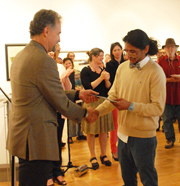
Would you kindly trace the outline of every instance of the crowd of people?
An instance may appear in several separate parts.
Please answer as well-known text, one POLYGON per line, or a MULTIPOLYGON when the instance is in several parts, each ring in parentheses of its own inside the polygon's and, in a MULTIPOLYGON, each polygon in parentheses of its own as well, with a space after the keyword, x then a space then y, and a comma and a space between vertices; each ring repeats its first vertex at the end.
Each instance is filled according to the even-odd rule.
POLYGON ((111 162, 106 154, 106 149, 109 132, 110 134, 111 153, 114 160, 120 163, 122 178, 125 185, 137 185, 137 173, 139 172, 141 181, 144 186, 158 186, 158 180, 157 172, 154 165, 157 144, 156 133, 159 123, 159 119, 162 115, 163 123, 163 127, 166 140, 165 148, 169 149, 173 147, 175 142, 175 134, 173 124, 174 118, 177 118, 180 127, 180 58, 177 54, 178 46, 173 38, 168 38, 162 48, 158 50, 158 45, 157 41, 151 38, 143 31, 139 29, 131 30, 123 37, 124 49, 119 42, 112 43, 110 47, 110 54, 106 54, 104 60, 104 51, 99 48, 94 48, 87 52, 89 57, 87 66, 82 69, 81 72, 74 68, 74 63, 75 53, 69 52, 66 58, 60 59, 60 49, 61 17, 58 13, 51 10, 42 9, 36 13, 30 24, 30 31, 31 41, 14 59, 11 69, 12 105, 10 115, 10 119, 7 143, 7 148, 11 154, 19 158, 19 186, 30 186, 34 185, 45 186, 53 186, 55 182, 60 185, 66 185, 61 168, 62 159, 61 154, 61 148, 66 145, 62 140, 63 129, 65 118, 67 118, 70 131, 69 135, 68 143, 73 143, 73 137, 77 137, 78 140, 87 140, 87 144, 89 148, 91 165, 94 170, 98 169, 99 165, 95 150, 95 136, 98 135, 100 146, 100 162, 106 166, 111 166, 111 162), (150 57, 156 55, 158 62, 154 62, 150 57), (79 103, 74 103, 78 100, 83 100, 79 103), (108 97, 108 100, 103 100, 108 97))

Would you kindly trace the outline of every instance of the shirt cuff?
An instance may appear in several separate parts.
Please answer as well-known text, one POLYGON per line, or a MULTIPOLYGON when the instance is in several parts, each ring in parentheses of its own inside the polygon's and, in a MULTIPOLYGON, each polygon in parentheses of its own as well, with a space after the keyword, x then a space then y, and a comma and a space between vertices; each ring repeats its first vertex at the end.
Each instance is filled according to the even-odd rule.
POLYGON ((88 117, 88 113, 86 108, 85 111, 84 117, 88 117))
POLYGON ((76 91, 74 99, 74 101, 79 100, 79 91, 76 91))
POLYGON ((129 111, 133 111, 134 107, 133 101, 130 106, 128 108, 129 111))

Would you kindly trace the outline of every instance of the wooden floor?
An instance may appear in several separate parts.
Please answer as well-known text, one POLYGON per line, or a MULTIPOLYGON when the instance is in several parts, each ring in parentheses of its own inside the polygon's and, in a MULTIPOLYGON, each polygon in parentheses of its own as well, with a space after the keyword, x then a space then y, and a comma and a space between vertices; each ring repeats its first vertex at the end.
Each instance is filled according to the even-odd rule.
MULTIPOLYGON (((176 141, 175 146, 171 149, 164 149, 165 140, 165 136, 161 129, 157 134, 157 138, 158 142, 157 149, 156 161, 155 163, 158 174, 159 182, 159 186, 180 186, 180 142, 179 144, 180 135, 178 131, 178 125, 176 122, 174 125, 176 133, 176 141)), ((65 174, 64 178, 67 182, 67 186, 110 186, 115 185, 113 186, 119 185, 119 186, 123 185, 119 163, 114 161, 112 158, 110 150, 110 144, 108 139, 107 155, 112 162, 112 167, 107 167, 101 164, 99 159, 100 153, 99 142, 97 137, 96 140, 96 147, 97 157, 100 167, 98 170, 89 170, 87 174, 86 174, 81 177, 75 177, 74 172, 75 168, 70 168, 65 174)), ((74 139, 73 137, 74 143, 70 145, 71 159, 73 166, 80 166, 84 164, 90 165, 89 158, 90 160, 89 151, 87 145, 87 141, 82 141, 78 142, 75 137, 74 139)), ((63 158, 63 165, 67 165, 68 161, 68 150, 67 145, 63 150, 62 154, 63 158)), ((10 186, 10 183, 0 183, 0 186, 10 186)), ((142 185, 138 176, 138 186, 142 186, 142 185)), ((63 140, 65 141, 67 135, 63 135, 63 140)), ((66 132, 66 129, 63 131, 66 132)))

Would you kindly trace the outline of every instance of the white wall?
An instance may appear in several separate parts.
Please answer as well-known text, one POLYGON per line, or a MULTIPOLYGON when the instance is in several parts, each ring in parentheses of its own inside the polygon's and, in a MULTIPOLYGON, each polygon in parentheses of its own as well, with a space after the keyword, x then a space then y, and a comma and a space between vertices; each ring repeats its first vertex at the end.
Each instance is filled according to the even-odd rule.
POLYGON ((129 0, 124 1, 122 0, 49 0, 31 0, 27 1, 21 0, 0 0, 0 20, 1 25, 0 36, 0 85, 7 93, 11 93, 10 83, 6 81, 5 49, 5 44, 16 43, 27 43, 30 41, 29 32, 29 22, 33 19, 33 15, 39 10, 43 8, 48 9, 53 9, 62 15, 63 19, 61 39, 61 50, 89 50, 95 47, 102 48, 107 53, 109 53, 110 43, 118 41, 123 45, 122 39, 128 31, 138 28, 142 29, 149 35, 159 40, 162 46, 165 42, 166 38, 173 37, 178 45, 180 42, 180 35, 179 37, 180 29, 179 23, 180 13, 179 9, 180 7, 180 0, 135 0, 137 1, 129 0))

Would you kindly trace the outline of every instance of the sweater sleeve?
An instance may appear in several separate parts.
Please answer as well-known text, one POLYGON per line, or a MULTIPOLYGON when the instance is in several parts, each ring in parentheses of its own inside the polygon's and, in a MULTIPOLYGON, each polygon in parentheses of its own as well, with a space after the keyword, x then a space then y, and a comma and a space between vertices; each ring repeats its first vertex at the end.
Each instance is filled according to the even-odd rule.
POLYGON ((59 74, 57 70, 57 66, 55 61, 54 60, 46 59, 48 60, 44 60, 39 69, 37 77, 37 86, 42 95, 53 108, 60 113, 76 122, 81 122, 82 118, 83 118, 85 113, 85 109, 84 109, 71 101, 72 99, 73 101, 76 94, 76 91, 68 91, 66 95, 63 89, 59 78, 59 74), (67 99, 69 97, 71 100, 67 99))

